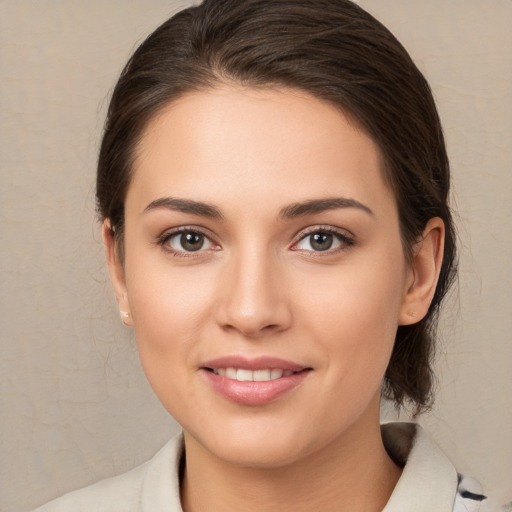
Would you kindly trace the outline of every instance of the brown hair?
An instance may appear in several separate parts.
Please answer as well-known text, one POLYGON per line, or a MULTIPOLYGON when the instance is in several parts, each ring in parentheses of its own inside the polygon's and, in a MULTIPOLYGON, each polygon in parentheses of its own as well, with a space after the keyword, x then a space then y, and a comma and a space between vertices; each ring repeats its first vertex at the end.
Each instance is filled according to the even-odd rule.
POLYGON ((455 233, 447 201, 450 181, 448 161, 440 122, 429 86, 403 47, 383 25, 358 6, 346 0, 206 0, 201 5, 183 10, 156 29, 135 52, 125 67, 114 90, 109 108, 99 157, 97 177, 97 205, 101 219, 109 219, 112 231, 122 252, 124 201, 133 171, 132 166, 137 145, 148 123, 161 109, 184 93, 208 88, 227 81, 254 87, 281 86, 301 89, 336 106, 355 118, 379 146, 383 156, 385 177, 394 192, 398 206, 401 232, 405 254, 410 257, 413 245, 420 237, 429 219, 438 216, 444 221, 446 229, 444 259, 435 295, 426 317, 414 325, 399 326, 382 393, 400 406, 407 400, 414 402, 416 414, 431 406, 433 382, 432 361, 438 308, 455 275, 455 233))

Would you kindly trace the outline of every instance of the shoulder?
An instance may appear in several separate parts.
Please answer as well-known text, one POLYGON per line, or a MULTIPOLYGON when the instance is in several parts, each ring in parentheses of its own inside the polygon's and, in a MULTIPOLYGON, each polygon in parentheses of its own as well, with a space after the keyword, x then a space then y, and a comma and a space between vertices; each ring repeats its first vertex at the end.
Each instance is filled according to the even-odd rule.
POLYGON ((487 498, 483 493, 481 486, 476 480, 459 474, 458 477, 458 481, 457 492, 453 509, 453 512, 499 512, 495 509, 490 509, 488 506, 488 502, 487 498))
POLYGON ((426 432, 418 425, 410 423, 387 423, 382 426, 382 438, 389 455, 397 464, 403 467, 402 474, 388 503, 383 512, 402 512, 413 509, 417 512, 430 512, 434 510, 443 510, 457 512, 512 512, 512 508, 506 506, 499 510, 485 494, 476 480, 458 474, 452 463, 430 438, 426 432))
POLYGON ((457 493, 453 509, 453 512, 512 512, 512 501, 500 508, 494 504, 492 502, 483 492, 481 485, 475 479, 461 475, 459 475, 457 493))
POLYGON ((124 474, 114 477, 106 479, 87 487, 67 494, 35 510, 34 512, 77 512, 93 510, 97 512, 120 510, 128 512, 133 512, 141 510, 136 505, 139 500, 142 485, 147 468, 148 462, 124 474))
POLYGON ((106 479, 87 487, 67 494, 38 508, 32 512, 120 512, 136 512, 157 511, 161 509, 160 504, 176 502, 178 508, 168 509, 178 512, 182 510, 179 504, 179 485, 178 478, 179 464, 182 451, 182 436, 178 435, 169 441, 152 459, 128 472, 118 476, 106 479))

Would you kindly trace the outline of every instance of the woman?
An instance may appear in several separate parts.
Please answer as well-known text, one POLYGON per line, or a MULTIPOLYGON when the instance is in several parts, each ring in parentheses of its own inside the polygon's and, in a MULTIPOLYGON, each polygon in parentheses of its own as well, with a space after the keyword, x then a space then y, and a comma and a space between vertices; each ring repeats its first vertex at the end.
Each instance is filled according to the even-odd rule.
POLYGON ((484 510, 486 499, 474 482, 461 477, 423 431, 411 424, 378 425, 381 393, 400 406, 410 401, 418 414, 432 403, 431 359, 436 314, 454 275, 455 236, 448 204, 449 168, 440 124, 428 85, 398 41, 369 14, 346 0, 248 0, 207 0, 199 6, 181 12, 162 25, 140 46, 123 71, 112 97, 98 164, 97 198, 110 274, 124 323, 134 328, 144 370, 158 398, 183 427, 183 435, 171 440, 151 461, 131 472, 61 498, 39 510, 185 510, 340 510, 484 510))

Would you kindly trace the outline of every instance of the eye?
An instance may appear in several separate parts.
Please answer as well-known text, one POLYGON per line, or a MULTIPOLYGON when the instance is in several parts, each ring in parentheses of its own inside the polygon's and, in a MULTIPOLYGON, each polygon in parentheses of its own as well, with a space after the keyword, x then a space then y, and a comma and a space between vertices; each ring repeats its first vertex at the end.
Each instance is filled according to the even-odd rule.
POLYGON ((301 250, 313 252, 334 252, 338 249, 348 246, 353 245, 353 240, 345 235, 329 229, 318 229, 308 233, 301 238, 293 247, 294 250, 301 250))
POLYGON ((188 229, 186 229, 164 235, 160 242, 167 249, 174 253, 191 253, 211 249, 215 247, 215 244, 204 234, 199 231, 188 229))

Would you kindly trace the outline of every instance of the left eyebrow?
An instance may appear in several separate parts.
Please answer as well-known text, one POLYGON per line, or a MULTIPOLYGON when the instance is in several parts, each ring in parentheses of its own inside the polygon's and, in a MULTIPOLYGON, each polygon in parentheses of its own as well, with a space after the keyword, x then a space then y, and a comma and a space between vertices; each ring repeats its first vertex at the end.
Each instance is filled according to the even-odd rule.
POLYGON ((280 212, 280 217, 286 219, 290 219, 307 215, 319 213, 329 210, 341 208, 356 208, 365 212, 374 218, 374 212, 367 206, 356 200, 348 198, 326 198, 324 199, 315 199, 302 202, 294 203, 283 208, 280 212))

